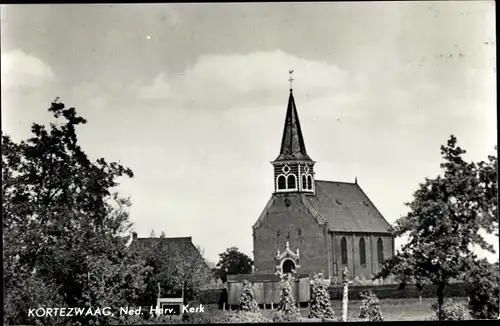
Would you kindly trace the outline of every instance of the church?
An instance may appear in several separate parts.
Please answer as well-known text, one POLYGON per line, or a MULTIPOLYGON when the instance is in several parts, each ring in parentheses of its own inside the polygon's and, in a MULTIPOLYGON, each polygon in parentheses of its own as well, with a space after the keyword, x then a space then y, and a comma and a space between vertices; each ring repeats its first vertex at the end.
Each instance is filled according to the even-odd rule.
POLYGON ((272 162, 274 173, 273 180, 274 192, 253 227, 253 237, 255 274, 272 274, 278 271, 287 272, 294 270, 300 274, 319 272, 335 283, 341 280, 343 270, 347 266, 349 279, 356 280, 362 284, 371 284, 371 278, 378 273, 384 260, 394 254, 395 248, 394 237, 391 233, 392 228, 368 197, 356 181, 352 183, 344 182, 316 180, 314 169, 315 163, 307 153, 291 86, 279 156, 272 162))

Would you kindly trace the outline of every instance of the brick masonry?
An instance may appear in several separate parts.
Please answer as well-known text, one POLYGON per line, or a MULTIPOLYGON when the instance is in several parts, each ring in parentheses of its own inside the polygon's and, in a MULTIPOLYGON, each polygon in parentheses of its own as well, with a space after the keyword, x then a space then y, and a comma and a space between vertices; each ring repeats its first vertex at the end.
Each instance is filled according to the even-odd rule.
POLYGON ((384 259, 389 257, 394 253, 393 238, 387 234, 381 235, 366 233, 362 234, 333 232, 327 231, 326 224, 321 224, 316 220, 302 203, 299 197, 292 195, 288 196, 289 206, 285 201, 285 197, 273 195, 272 202, 263 219, 254 228, 254 247, 255 273, 260 274, 276 273, 276 262, 275 258, 278 247, 281 253, 285 250, 286 238, 288 234, 290 248, 294 253, 298 247, 300 251, 300 267, 296 272, 303 273, 322 272, 335 283, 340 281, 342 269, 347 266, 351 279, 355 279, 361 284, 372 284, 371 279, 380 269, 377 252, 377 240, 381 237, 383 244, 384 259), (341 265, 341 240, 344 236, 347 241, 347 252, 348 260, 347 265, 341 265), (366 254, 366 264, 360 265, 359 242, 362 236, 364 238, 366 254), (298 229, 302 229, 299 237, 298 229), (277 238, 277 231, 281 233, 277 238))

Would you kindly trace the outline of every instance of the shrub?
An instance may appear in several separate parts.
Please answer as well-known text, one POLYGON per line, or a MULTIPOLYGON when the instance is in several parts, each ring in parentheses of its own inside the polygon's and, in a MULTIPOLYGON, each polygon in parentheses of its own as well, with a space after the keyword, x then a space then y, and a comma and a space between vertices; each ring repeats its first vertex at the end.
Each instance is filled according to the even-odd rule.
POLYGON ((177 316, 161 315, 154 316, 136 315, 123 315, 110 321, 110 325, 134 325, 141 324, 146 325, 167 324, 171 324, 173 323, 177 324, 183 322, 177 316))
POLYGON ((443 318, 439 319, 438 312, 438 306, 437 302, 433 303, 431 307, 435 312, 435 316, 434 316, 429 319, 433 320, 442 320, 446 321, 463 320, 467 320, 472 319, 468 311, 467 302, 456 302, 449 298, 444 304, 442 310, 442 317, 443 318))
POLYGON ((238 309, 241 311, 255 312, 259 311, 258 303, 256 302, 255 297, 254 289, 252 284, 248 280, 244 280, 240 298, 239 299, 239 304, 238 309))
POLYGON ((205 305, 208 304, 218 304, 221 308, 223 302, 227 302, 227 290, 225 289, 206 289, 208 290, 203 290, 198 294, 197 299, 197 300, 205 305))
POLYGON ((466 287, 469 299, 469 305, 468 307, 472 316, 478 319, 496 319, 499 315, 499 302, 500 292, 499 288, 500 284, 500 273, 498 263, 494 264, 491 264, 485 260, 477 262, 477 263, 466 276, 466 287))
POLYGON ((330 294, 329 296, 328 287, 319 276, 316 274, 312 276, 314 282, 311 291, 310 305, 310 309, 309 318, 325 318, 334 319, 334 311, 331 305, 330 294))
POLYGON ((272 321, 278 323, 280 323, 285 322, 283 323, 292 322, 298 322, 300 318, 300 314, 297 310, 297 314, 293 313, 286 313, 283 311, 277 310, 273 315, 272 321))
POLYGON ((225 318, 226 318, 227 314, 223 311, 219 310, 209 310, 204 313, 200 314, 188 314, 184 315, 183 322, 189 324, 211 324, 218 323, 225 318))
POLYGON ((235 314, 222 316, 214 320, 213 323, 269 323, 270 321, 262 316, 260 312, 239 311, 235 314))
POLYGON ((368 292, 360 294, 362 299, 360 309, 359 318, 367 318, 371 321, 383 321, 383 317, 381 311, 379 301, 376 295, 372 291, 368 291, 368 292))
POLYGON ((280 280, 280 301, 276 312, 273 317, 273 321, 278 322, 291 322, 298 321, 300 317, 299 309, 297 308, 293 294, 292 286, 293 278, 292 274, 286 274, 278 273, 280 280))

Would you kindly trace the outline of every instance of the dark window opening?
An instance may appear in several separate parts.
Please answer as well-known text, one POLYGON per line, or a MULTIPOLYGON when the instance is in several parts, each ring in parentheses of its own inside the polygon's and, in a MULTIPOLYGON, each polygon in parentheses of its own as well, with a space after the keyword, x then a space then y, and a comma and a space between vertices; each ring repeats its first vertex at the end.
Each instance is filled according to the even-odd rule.
POLYGON ((382 239, 380 238, 378 238, 377 243, 378 263, 382 264, 384 260, 383 243, 382 239))
POLYGON ((308 176, 308 189, 312 189, 313 188, 313 184, 312 177, 310 176, 308 176))
POLYGON ((296 187, 296 179, 295 175, 289 175, 287 178, 287 188, 290 189, 295 189, 296 187))
POLYGON ((348 263, 347 250, 347 241, 345 237, 342 237, 341 242, 341 263, 345 265, 346 264, 348 263))
POLYGON ((278 179, 278 189, 286 189, 286 180, 285 176, 279 176, 278 179))
POLYGON ((302 178, 302 187, 303 189, 307 189, 307 180, 305 175, 303 175, 302 178))
POLYGON ((360 264, 362 265, 366 265, 366 258, 365 243, 364 238, 361 238, 359 241, 359 246, 360 264))

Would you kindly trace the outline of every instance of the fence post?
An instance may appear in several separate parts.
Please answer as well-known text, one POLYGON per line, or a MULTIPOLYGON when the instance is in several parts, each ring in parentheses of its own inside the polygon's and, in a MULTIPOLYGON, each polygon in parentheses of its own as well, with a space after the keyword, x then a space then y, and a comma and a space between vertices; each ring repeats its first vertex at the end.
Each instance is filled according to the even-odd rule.
POLYGON ((225 302, 223 302, 223 311, 227 310, 225 308, 225 302))
POLYGON ((342 321, 345 322, 347 321, 348 298, 348 272, 347 267, 345 267, 342 275, 343 277, 343 297, 342 316, 342 321))

